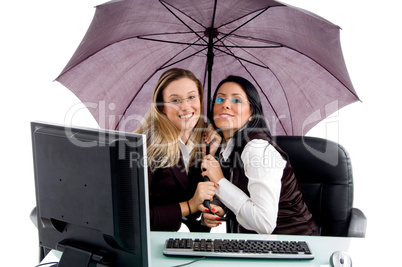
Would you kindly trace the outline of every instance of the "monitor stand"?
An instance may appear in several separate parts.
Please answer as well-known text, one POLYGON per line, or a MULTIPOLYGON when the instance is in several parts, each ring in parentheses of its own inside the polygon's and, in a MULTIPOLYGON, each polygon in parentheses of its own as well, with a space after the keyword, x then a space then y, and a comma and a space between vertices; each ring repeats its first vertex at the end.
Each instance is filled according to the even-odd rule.
MULTIPOLYGON (((98 254, 93 253, 93 252, 81 247, 63 244, 62 246, 63 253, 57 266, 58 267, 96 267, 97 263, 104 262, 104 257, 98 254)), ((104 266, 106 265, 101 265, 104 266)))

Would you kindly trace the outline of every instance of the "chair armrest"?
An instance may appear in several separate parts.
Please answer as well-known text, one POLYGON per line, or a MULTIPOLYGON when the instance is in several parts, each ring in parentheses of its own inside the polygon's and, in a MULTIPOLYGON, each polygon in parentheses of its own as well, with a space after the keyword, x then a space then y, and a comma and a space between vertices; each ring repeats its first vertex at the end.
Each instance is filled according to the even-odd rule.
POLYGON ((363 212, 357 208, 352 208, 351 212, 351 216, 348 233, 348 237, 360 237, 364 238, 365 236, 367 223, 367 219, 363 212))

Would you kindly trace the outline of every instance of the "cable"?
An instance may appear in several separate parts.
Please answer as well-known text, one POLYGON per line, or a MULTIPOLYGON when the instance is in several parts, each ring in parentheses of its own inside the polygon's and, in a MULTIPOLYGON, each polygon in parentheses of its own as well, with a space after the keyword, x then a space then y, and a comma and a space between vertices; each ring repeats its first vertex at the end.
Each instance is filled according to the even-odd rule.
POLYGON ((198 261, 205 259, 207 257, 200 257, 202 258, 198 258, 194 260, 187 263, 182 264, 173 266, 171 267, 179 267, 189 265, 198 261))

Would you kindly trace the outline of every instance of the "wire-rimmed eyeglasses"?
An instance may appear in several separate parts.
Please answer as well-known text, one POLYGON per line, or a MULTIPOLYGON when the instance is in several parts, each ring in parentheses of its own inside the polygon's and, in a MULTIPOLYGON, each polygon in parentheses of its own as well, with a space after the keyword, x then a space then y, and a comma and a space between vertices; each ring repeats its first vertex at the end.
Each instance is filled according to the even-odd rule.
POLYGON ((183 101, 187 101, 185 102, 190 103, 193 101, 197 98, 201 96, 199 95, 192 95, 194 96, 190 96, 186 98, 180 99, 182 98, 176 98, 171 101, 167 102, 163 102, 166 103, 168 103, 176 105, 179 105, 183 103, 183 101))

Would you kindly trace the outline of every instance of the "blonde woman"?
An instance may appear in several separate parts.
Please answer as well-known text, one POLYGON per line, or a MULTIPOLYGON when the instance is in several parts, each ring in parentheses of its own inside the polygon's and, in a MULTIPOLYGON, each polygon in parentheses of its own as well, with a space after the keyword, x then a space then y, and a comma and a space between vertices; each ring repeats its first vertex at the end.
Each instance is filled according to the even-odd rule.
MULTIPOLYGON (((151 106, 145 117, 144 122, 135 132, 147 135, 147 148, 149 173, 150 213, 151 231, 176 231, 180 229, 182 222, 186 224, 191 231, 209 231, 208 227, 203 226, 196 220, 199 216, 198 206, 205 200, 212 200, 215 193, 215 184, 211 182, 204 182, 200 171, 197 167, 202 159, 202 150, 200 145, 203 141, 203 90, 201 82, 188 70, 175 68, 168 70, 161 75, 154 91, 151 106)), ((210 136, 207 141, 210 142, 210 136)))

